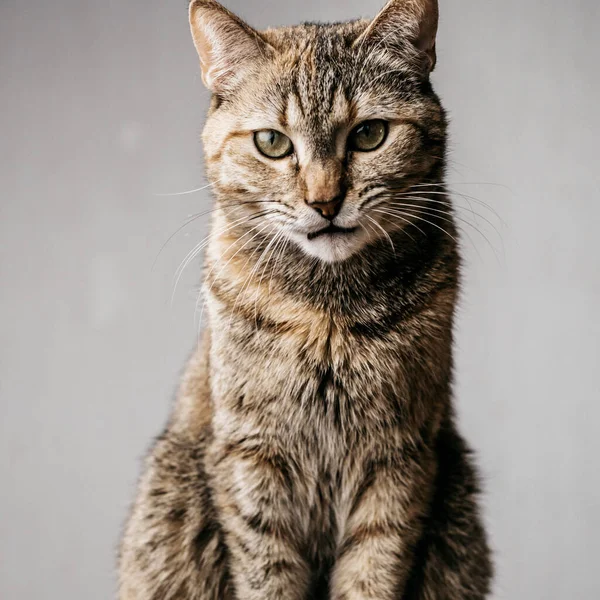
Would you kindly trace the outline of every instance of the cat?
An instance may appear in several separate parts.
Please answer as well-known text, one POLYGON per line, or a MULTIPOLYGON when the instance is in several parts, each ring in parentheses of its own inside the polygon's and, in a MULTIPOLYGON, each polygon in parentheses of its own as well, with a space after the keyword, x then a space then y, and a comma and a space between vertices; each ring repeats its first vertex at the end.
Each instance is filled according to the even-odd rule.
POLYGON ((258 32, 213 0, 193 0, 189 10, 192 35, 200 59, 203 81, 213 94, 203 137, 207 173, 216 197, 204 281, 207 321, 201 345, 188 364, 171 418, 150 453, 120 548, 120 600, 478 600, 488 595, 493 567, 478 505, 478 481, 469 450, 456 429, 451 399, 453 325, 460 265, 452 207, 444 185, 447 120, 429 79, 436 62, 437 0, 391 0, 373 20, 276 28, 258 32))

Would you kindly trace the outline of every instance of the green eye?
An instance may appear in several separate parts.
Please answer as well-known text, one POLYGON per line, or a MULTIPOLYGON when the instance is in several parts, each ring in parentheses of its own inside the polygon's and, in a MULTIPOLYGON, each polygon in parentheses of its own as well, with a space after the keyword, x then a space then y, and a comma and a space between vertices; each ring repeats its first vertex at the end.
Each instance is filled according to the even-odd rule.
POLYGON ((388 136, 388 125, 386 121, 380 120, 370 120, 362 123, 353 130, 349 137, 349 146, 351 150, 361 151, 365 152, 374 150, 380 147, 388 136))
POLYGON ((287 156, 293 151, 293 146, 291 140, 285 135, 275 130, 262 130, 254 132, 254 142, 258 150, 264 155, 270 158, 277 159, 287 156))

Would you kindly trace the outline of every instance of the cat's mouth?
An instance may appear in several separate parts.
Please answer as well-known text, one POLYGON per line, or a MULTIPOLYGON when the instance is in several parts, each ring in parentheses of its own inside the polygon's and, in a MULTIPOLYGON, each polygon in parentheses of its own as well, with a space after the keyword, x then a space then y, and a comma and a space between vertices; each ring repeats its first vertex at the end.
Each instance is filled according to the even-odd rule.
POLYGON ((307 234, 308 241, 311 241, 321 236, 326 235, 342 235, 352 233, 356 231, 357 227, 347 228, 337 226, 332 223, 328 226, 320 230, 313 232, 307 234))

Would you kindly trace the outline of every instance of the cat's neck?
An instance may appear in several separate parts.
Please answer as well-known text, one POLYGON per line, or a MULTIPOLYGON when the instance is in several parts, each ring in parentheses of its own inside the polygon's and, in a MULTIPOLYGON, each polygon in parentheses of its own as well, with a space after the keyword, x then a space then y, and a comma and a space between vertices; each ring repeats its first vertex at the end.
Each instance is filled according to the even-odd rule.
MULTIPOLYGON (((349 259, 339 263, 326 263, 305 255, 303 251, 290 242, 285 250, 285 260, 266 260, 264 249, 236 252, 232 250, 224 256, 217 242, 209 258, 205 286, 210 304, 211 297, 220 303, 220 310, 256 320, 262 314, 265 322, 282 323, 307 310, 335 319, 338 324, 374 323, 387 320, 401 312, 413 312, 436 288, 457 288, 459 264, 454 229, 441 231, 438 226, 420 226, 421 236, 409 236, 402 230, 390 234, 390 240, 381 240, 367 247, 349 259)), ((222 240, 221 245, 228 244, 229 240, 222 240)))

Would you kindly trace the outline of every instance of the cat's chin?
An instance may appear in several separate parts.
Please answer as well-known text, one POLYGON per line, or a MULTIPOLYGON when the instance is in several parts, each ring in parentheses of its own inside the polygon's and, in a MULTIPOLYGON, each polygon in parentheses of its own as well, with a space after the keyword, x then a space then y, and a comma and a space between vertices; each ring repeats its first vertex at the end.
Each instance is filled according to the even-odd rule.
POLYGON ((361 250, 367 242, 367 240, 362 229, 357 229, 344 233, 326 233, 311 239, 305 233, 295 232, 290 235, 291 239, 309 256, 318 258, 324 262, 331 263, 343 262, 361 250))

